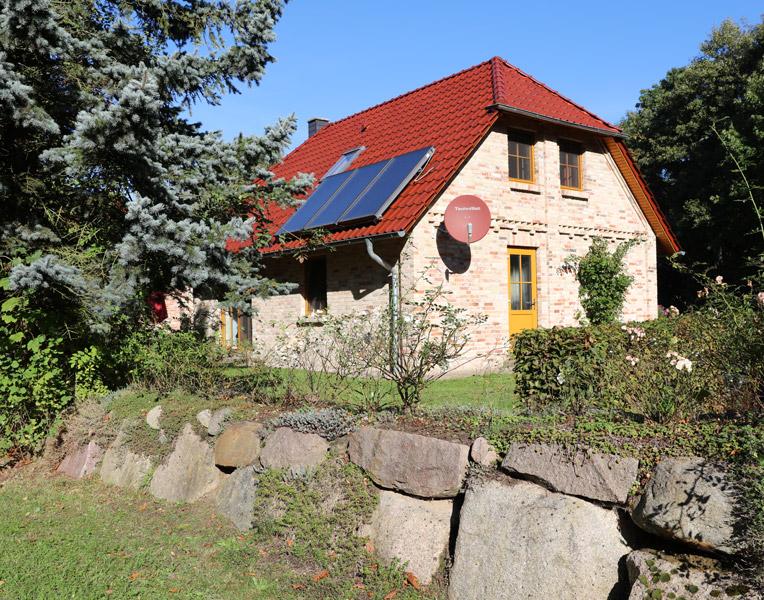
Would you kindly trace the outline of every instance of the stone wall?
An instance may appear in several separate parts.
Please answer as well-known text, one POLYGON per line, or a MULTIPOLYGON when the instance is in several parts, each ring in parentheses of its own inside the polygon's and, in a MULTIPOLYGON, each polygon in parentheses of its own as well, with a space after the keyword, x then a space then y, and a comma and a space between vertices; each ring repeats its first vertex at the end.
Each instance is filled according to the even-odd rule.
MULTIPOLYGON (((99 470, 102 481, 127 488, 148 485, 148 493, 170 502, 196 502, 207 496, 216 510, 243 531, 253 528, 261 517, 254 509, 261 472, 265 469, 283 470, 283 477, 308 477, 326 459, 352 462, 363 471, 378 491, 376 508, 366 523, 357 523, 357 535, 368 540, 366 549, 383 561, 404 564, 408 580, 420 586, 447 581, 449 600, 497 600, 509 597, 531 600, 645 600, 659 598, 707 598, 735 596, 761 600, 762 596, 719 560, 733 557, 740 551, 734 525, 737 492, 724 466, 697 457, 667 458, 657 464, 638 495, 638 459, 546 444, 511 443, 502 462, 484 438, 475 439, 471 446, 408 432, 366 426, 313 433, 300 432, 274 422, 227 422, 223 409, 198 413, 198 424, 187 423, 173 443, 171 453, 151 472, 157 458, 132 454, 120 435, 105 452, 92 441, 72 450, 57 471, 72 478, 88 477, 99 470)), ((161 407, 145 421, 162 436, 161 407)))

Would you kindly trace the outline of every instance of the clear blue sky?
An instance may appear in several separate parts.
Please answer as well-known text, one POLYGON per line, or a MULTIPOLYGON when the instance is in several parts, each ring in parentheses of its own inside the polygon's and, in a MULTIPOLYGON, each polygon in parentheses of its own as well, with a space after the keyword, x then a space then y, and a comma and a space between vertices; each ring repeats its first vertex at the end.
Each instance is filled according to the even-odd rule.
POLYGON ((300 143, 307 135, 306 119, 317 116, 335 120, 497 55, 505 59, 611 122, 618 122, 637 101, 640 90, 658 82, 670 67, 683 65, 699 53, 699 44, 726 18, 758 23, 764 10, 761 0, 566 1, 548 0, 521 2, 514 0, 475 1, 359 0, 294 0, 288 4, 276 29, 278 39, 270 48, 277 61, 269 67, 261 85, 227 97, 220 107, 195 107, 192 116, 210 130, 222 130, 227 140, 240 133, 258 133, 279 117, 294 113, 300 122, 293 143, 300 143))

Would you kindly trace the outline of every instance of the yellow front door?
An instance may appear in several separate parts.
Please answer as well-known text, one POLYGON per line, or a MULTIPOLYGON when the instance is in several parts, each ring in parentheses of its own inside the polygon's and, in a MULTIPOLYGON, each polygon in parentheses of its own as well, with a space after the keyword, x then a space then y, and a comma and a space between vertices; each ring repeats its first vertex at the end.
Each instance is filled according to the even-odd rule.
POLYGON ((509 331, 510 335, 517 333, 525 329, 537 327, 536 265, 536 253, 535 249, 509 247, 508 252, 509 294, 509 331))

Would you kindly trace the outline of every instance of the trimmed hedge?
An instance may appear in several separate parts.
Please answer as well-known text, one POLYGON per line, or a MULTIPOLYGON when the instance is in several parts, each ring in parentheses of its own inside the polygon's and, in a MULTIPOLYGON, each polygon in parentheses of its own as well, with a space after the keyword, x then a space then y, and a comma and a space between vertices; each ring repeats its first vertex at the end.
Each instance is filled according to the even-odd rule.
POLYGON ((761 410, 764 387, 764 311, 744 297, 722 310, 714 306, 683 315, 677 314, 642 323, 528 330, 514 337, 515 376, 518 396, 531 411, 557 411, 579 414, 589 411, 625 412, 637 414, 654 421, 663 422, 720 413, 761 410))

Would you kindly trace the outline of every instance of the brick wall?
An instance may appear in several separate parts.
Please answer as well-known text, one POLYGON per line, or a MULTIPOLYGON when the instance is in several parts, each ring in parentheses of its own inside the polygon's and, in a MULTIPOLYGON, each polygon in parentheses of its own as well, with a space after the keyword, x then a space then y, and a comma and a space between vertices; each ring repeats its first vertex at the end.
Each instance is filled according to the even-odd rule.
MULTIPOLYGON (((512 246, 536 248, 538 321, 542 327, 576 324, 580 307, 575 276, 563 268, 568 255, 585 253, 595 235, 615 243, 636 237, 642 240, 627 256, 628 269, 635 281, 629 290, 623 316, 627 320, 653 319, 657 311, 656 238, 601 142, 594 135, 516 118, 496 125, 406 240, 377 241, 374 248, 390 263, 400 254, 404 288, 414 286, 415 280, 424 272, 435 285, 442 282, 454 304, 488 315, 487 322, 473 336, 471 352, 483 354, 505 347, 509 330, 507 249, 512 246), (492 227, 486 238, 468 247, 456 244, 440 230, 446 205, 460 194, 474 194, 485 200, 492 213, 492 227), (534 184, 515 183, 508 179, 507 126, 530 129, 536 134, 534 184), (583 160, 583 191, 570 193, 560 189, 557 140, 563 137, 581 142, 585 149, 583 160)), ((387 274, 368 257, 363 243, 339 247, 327 253, 328 307, 335 314, 367 309, 388 302, 387 274)), ((306 311, 303 295, 303 266, 290 256, 269 260, 267 275, 298 284, 292 294, 253 302, 258 314, 253 329, 260 344, 272 347, 280 330, 296 327, 306 311)), ((470 369, 482 368, 477 360, 470 369)))

